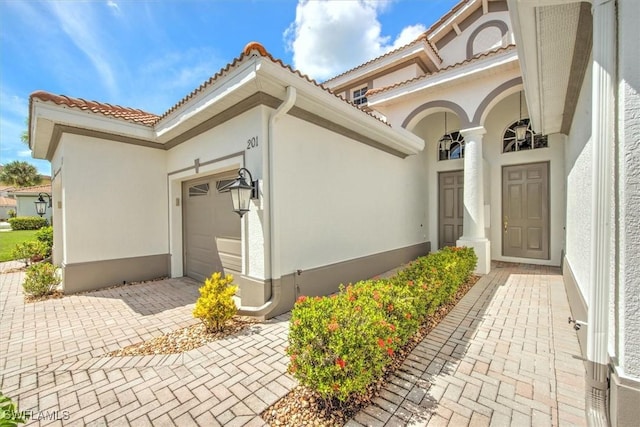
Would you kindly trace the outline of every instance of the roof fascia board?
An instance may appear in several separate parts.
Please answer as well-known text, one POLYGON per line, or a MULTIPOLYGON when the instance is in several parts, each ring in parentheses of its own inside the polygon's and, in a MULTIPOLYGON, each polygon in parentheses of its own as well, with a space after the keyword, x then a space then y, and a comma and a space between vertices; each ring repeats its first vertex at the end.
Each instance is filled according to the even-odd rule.
POLYGON ((372 107, 390 102, 398 98, 425 90, 447 83, 457 80, 467 78, 476 74, 485 72, 492 69, 502 67, 514 62, 518 60, 518 52, 515 50, 511 50, 499 55, 491 57, 484 61, 479 61, 457 67, 451 70, 427 76, 425 78, 403 85, 397 87, 368 97, 368 105, 372 107))
POLYGON ((162 141, 170 139, 172 135, 180 133, 179 128, 184 126, 187 121, 216 104, 229 95, 248 84, 255 82, 256 72, 256 64, 257 58, 252 58, 236 68, 229 71, 226 75, 219 77, 217 81, 189 100, 174 111, 168 116, 164 118, 155 126, 156 136, 162 141))
POLYGON ((325 114, 317 116, 332 122, 337 126, 343 126, 365 137, 381 143, 391 149, 396 150, 406 155, 418 154, 424 147, 424 141, 410 132, 393 128, 338 97, 329 93, 321 87, 311 84, 307 84, 298 76, 266 59, 259 68, 260 77, 270 78, 279 81, 283 89, 287 86, 292 86, 296 88, 299 98, 303 97, 319 106, 325 114))
POLYGON ((152 140, 154 136, 153 130, 148 126, 127 121, 123 119, 106 116, 102 114, 47 102, 36 99, 34 99, 33 106, 36 120, 42 118, 56 123, 67 124, 103 130, 108 130, 118 134, 134 137, 140 139, 145 139, 152 140))
POLYGON ((440 32, 448 27, 454 23, 459 17, 472 8, 475 8, 478 0, 472 1, 463 7, 442 23, 431 31, 428 35, 429 40, 436 37, 440 32))
POLYGON ((368 64, 351 72, 328 81, 323 84, 333 90, 349 84, 354 81, 366 78, 370 74, 375 73, 385 68, 418 56, 423 52, 435 64, 440 64, 442 61, 434 53, 430 47, 425 41, 408 45, 404 48, 375 60, 368 64))
POLYGON ((109 132, 122 137, 153 142, 154 138, 153 130, 149 127, 141 124, 132 123, 127 121, 84 110, 80 110, 65 106, 34 99, 31 106, 31 117, 36 120, 31 120, 32 132, 32 144, 31 148, 34 158, 45 159, 50 159, 50 155, 57 144, 54 140, 56 125, 69 125, 80 128, 109 132), (36 122, 41 120, 48 122, 49 126, 40 125, 39 129, 44 132, 35 135, 36 122))

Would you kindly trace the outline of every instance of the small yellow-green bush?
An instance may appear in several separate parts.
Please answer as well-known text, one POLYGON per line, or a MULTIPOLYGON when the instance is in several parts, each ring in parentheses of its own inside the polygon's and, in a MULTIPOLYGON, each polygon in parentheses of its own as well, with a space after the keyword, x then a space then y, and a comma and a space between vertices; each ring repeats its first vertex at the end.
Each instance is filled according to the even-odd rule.
POLYGON ((28 294, 37 297, 47 295, 53 292, 58 285, 60 284, 61 280, 56 271, 56 267, 50 263, 42 262, 30 266, 27 270, 25 280, 23 284, 24 291, 28 294))
POLYGON ((233 286, 233 275, 227 275, 223 278, 218 271, 209 278, 199 290, 200 296, 196 303, 193 313, 194 317, 199 318, 204 324, 207 330, 213 332, 222 330, 225 323, 229 320, 236 314, 237 310, 233 296, 237 290, 237 286, 233 286))
POLYGON ((13 249, 11 254, 13 259, 23 261, 27 266, 33 261, 37 261, 43 259, 47 254, 49 250, 46 245, 46 244, 38 240, 32 241, 26 241, 15 245, 14 249, 13 249))

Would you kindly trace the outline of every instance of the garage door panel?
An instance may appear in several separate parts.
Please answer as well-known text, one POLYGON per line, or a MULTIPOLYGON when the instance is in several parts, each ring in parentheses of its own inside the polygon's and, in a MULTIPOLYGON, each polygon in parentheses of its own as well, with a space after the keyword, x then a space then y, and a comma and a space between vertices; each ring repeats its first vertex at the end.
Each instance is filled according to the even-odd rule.
POLYGON ((183 207, 185 262, 185 274, 198 280, 203 280, 216 271, 224 273, 226 269, 236 273, 241 271, 240 218, 233 211, 229 194, 218 192, 216 188, 217 181, 230 178, 230 174, 224 174, 191 181, 183 184, 183 207))

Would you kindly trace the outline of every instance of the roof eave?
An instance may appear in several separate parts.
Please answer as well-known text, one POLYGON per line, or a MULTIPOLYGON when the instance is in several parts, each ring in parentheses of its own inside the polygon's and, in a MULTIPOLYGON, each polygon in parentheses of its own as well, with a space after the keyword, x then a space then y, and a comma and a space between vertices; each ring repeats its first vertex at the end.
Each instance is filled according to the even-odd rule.
POLYGON ((399 98, 436 87, 444 84, 451 83, 456 80, 463 79, 486 71, 493 68, 508 66, 517 61, 518 57, 518 51, 514 49, 498 55, 490 57, 485 60, 476 61, 434 74, 425 76, 422 78, 399 85, 397 87, 378 93, 368 94, 368 105, 373 108, 380 105, 395 101, 399 98))
POLYGON ((29 119, 30 127, 30 146, 33 158, 51 160, 52 154, 50 149, 54 142, 56 126, 67 126, 84 129, 101 131, 153 142, 154 138, 153 129, 146 125, 133 123, 122 119, 112 118, 88 111, 80 110, 40 100, 32 97, 29 119))

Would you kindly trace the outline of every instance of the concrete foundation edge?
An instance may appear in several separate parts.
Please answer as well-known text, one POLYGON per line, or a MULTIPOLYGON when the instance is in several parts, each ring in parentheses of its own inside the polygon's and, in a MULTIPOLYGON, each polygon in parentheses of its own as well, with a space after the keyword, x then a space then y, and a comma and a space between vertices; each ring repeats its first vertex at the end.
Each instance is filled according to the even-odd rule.
POLYGON ((155 255, 77 263, 62 265, 63 277, 63 287, 64 293, 69 294, 94 290, 130 282, 148 280, 169 275, 169 268, 170 254, 159 254, 155 255))

